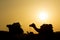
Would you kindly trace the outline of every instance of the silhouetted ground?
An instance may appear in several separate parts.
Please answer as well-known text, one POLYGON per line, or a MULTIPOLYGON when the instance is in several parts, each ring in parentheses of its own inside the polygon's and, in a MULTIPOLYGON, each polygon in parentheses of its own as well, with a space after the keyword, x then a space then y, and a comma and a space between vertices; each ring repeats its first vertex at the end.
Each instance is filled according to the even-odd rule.
POLYGON ((25 34, 24 33, 23 29, 22 29, 20 24, 18 23, 14 23, 12 24, 7 25, 7 26, 9 30, 9 32, 5 31, 0 31, 0 40, 60 40, 60 32, 53 32, 53 28, 51 24, 45 24, 41 25, 41 28, 39 29, 37 29, 35 24, 33 23, 28 26, 32 26, 39 34, 35 34, 32 32, 25 34))

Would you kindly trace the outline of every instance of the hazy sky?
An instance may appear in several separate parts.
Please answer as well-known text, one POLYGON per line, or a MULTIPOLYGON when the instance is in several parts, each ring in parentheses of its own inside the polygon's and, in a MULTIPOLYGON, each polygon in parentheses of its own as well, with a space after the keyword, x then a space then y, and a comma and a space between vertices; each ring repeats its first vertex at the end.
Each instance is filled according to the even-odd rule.
POLYGON ((33 23, 37 24, 36 25, 38 29, 43 23, 48 23, 53 25, 54 32, 55 31, 60 31, 60 0, 0 0, 0 30, 4 30, 8 31, 8 28, 6 26, 7 24, 11 24, 15 22, 19 22, 22 26, 22 27, 25 32, 28 31, 28 32, 33 31, 35 33, 36 32, 33 28, 29 27, 29 24, 33 23), (38 15, 42 13, 40 12, 46 12, 48 15, 48 19, 43 21, 38 18, 38 15))

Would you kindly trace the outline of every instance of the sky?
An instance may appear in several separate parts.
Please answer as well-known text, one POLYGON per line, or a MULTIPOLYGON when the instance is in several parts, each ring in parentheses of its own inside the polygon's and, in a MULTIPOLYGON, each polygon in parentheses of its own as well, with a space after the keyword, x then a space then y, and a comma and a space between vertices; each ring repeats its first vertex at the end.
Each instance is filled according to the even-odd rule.
POLYGON ((9 31, 7 27, 5 26, 8 24, 13 24, 15 22, 19 22, 21 25, 25 33, 27 32, 31 32, 38 33, 31 27, 28 26, 32 23, 35 23, 38 29, 39 28, 40 28, 41 25, 45 23, 48 24, 52 24, 53 26, 53 30, 56 31, 60 31, 60 0, 0 0, 0 30, 7 31, 9 31), (44 19, 46 20, 41 20, 39 17, 42 12, 48 14, 48 18, 44 19))

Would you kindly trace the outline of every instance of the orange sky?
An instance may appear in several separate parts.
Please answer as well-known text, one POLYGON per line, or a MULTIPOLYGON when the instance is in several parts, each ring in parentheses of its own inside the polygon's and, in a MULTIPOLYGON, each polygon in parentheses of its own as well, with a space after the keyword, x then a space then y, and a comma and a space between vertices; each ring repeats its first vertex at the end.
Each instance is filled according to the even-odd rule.
POLYGON ((43 23, 48 23, 52 24, 54 28, 53 27, 54 31, 60 31, 60 0, 0 0, 0 30, 4 30, 8 31, 8 28, 6 26, 7 24, 11 24, 15 22, 20 22, 24 31, 27 32, 25 31, 31 32, 32 30, 35 34, 36 33, 34 29, 30 27, 29 28, 29 24, 33 23, 33 21, 36 25, 38 29, 43 23), (47 12, 48 16, 49 16, 47 20, 42 21, 42 20, 38 18, 38 16, 42 10, 43 13, 44 11, 47 12))

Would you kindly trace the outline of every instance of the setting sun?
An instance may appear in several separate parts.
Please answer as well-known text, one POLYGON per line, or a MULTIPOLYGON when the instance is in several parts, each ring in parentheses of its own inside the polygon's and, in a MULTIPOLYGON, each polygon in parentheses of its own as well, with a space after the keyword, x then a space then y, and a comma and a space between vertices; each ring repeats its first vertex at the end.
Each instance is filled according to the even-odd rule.
POLYGON ((45 12, 40 12, 40 15, 39 13, 38 17, 40 20, 44 20, 48 19, 48 14, 45 12))

